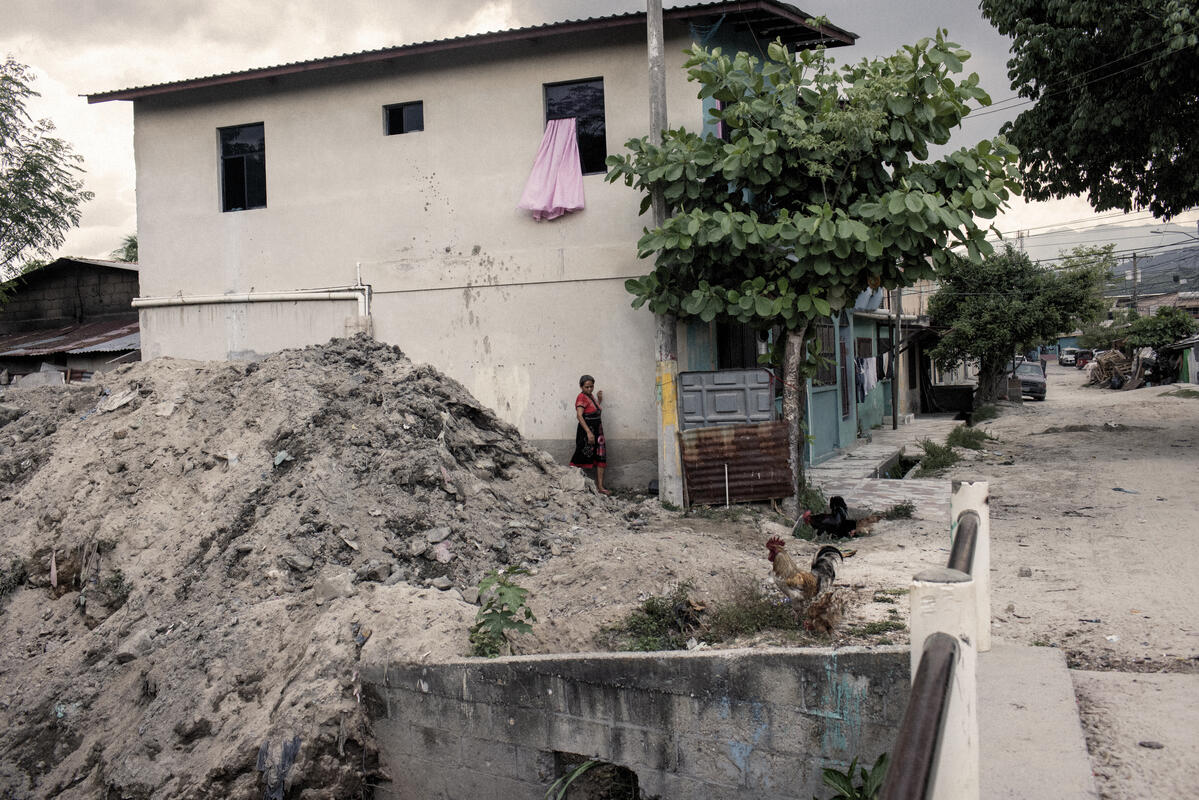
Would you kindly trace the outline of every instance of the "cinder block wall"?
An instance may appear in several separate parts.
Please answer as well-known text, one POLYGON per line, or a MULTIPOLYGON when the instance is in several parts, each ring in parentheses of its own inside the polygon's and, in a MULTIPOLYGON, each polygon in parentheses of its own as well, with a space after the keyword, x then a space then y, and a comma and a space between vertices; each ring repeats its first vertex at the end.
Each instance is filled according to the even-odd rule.
POLYGON ((137 312, 132 308, 132 299, 139 294, 139 277, 137 272, 80 267, 52 269, 46 277, 33 273, 15 288, 0 314, 0 334, 75 324, 80 321, 93 321, 126 317, 135 321, 137 312))
POLYGON ((375 723, 383 764, 393 783, 380 788, 376 797, 395 799, 541 800, 556 777, 554 752, 576 754, 624 766, 636 772, 642 793, 668 800, 708 799, 768 800, 822 796, 821 770, 828 765, 844 769, 854 756, 868 764, 892 746, 909 694, 908 650, 899 647, 879 649, 775 649, 474 659, 438 665, 371 666, 364 670, 364 682, 377 703, 375 723))

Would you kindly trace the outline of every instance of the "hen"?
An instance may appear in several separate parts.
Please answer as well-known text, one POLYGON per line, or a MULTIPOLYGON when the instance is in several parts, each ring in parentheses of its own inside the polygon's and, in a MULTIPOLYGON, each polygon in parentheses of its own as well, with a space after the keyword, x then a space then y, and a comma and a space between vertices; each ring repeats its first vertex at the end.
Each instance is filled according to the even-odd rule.
POLYGON ((849 518, 848 508, 844 499, 840 496, 834 496, 829 500, 830 509, 829 513, 813 514, 809 509, 803 512, 802 521, 813 528, 817 534, 834 538, 852 537, 861 534, 869 533, 873 525, 880 518, 876 515, 857 520, 849 518))
POLYGON ((781 591, 796 604, 805 605, 825 589, 833 584, 836 576, 834 559, 844 559, 844 554, 838 548, 831 546, 822 546, 813 559, 809 570, 802 570, 785 551, 785 542, 777 536, 768 540, 767 545, 775 582, 781 591))

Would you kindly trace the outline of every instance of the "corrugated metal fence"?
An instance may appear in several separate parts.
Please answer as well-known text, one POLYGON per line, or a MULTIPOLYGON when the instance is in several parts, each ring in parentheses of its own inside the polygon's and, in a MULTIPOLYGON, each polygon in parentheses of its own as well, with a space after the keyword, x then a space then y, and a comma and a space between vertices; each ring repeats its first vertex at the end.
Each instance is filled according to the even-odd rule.
POLYGON ((788 435, 785 421, 767 423, 728 425, 687 430, 679 434, 687 501, 689 505, 699 504, 710 505, 738 502, 758 501, 789 496, 792 492, 793 479, 788 459, 788 435))

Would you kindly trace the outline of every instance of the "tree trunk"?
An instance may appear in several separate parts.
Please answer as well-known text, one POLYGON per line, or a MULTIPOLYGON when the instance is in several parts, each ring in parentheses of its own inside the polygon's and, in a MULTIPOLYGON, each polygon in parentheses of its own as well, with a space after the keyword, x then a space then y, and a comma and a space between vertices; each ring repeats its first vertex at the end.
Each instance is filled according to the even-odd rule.
POLYGON ((806 412, 806 387, 800 373, 805 353, 805 340, 807 325, 787 333, 783 369, 783 415, 788 428, 789 448, 789 462, 795 482, 793 495, 784 502, 784 509, 793 516, 797 514, 799 491, 806 486, 803 465, 803 448, 805 437, 802 425, 806 412))
POLYGON ((1001 386, 1006 380, 1006 372, 1001 368, 990 367, 986 368, 980 368, 978 379, 978 388, 975 394, 974 408, 993 402, 998 399, 1001 386))

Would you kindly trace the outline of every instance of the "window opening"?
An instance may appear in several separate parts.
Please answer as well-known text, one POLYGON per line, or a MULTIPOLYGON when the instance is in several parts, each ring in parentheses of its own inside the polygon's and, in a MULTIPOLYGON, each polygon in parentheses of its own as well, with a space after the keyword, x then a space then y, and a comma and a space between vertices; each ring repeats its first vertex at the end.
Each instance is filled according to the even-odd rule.
POLYGON ((759 367, 758 358, 760 350, 758 333, 750 327, 737 322, 717 322, 716 327, 717 369, 745 369, 759 367))
POLYGON ((578 145, 583 174, 606 173, 606 128, 604 108, 603 78, 592 79, 544 85, 546 122, 556 119, 575 118, 578 145))
POLYGON ((836 339, 835 328, 831 322, 820 322, 815 325, 817 339, 820 345, 820 355, 823 360, 816 373, 814 383, 821 386, 834 385, 837 379, 836 366, 836 339))
POLYGON ((265 207, 267 205, 264 124, 255 123, 218 129, 221 160, 222 210, 226 212, 265 207))
POLYGON ((423 101, 414 101, 383 106, 385 135, 396 135, 424 130, 423 113, 423 101))

